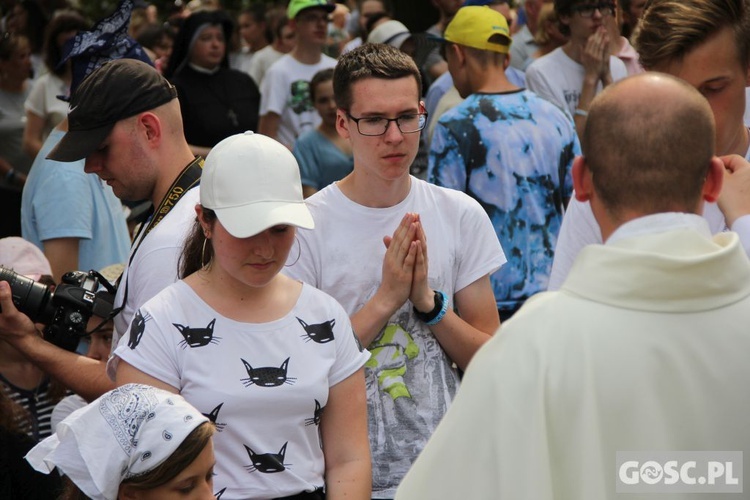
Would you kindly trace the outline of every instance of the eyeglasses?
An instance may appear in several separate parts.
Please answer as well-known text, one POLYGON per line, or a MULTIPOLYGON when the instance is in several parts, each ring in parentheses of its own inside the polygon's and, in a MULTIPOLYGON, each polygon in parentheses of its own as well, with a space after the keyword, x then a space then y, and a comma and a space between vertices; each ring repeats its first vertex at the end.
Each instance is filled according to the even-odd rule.
POLYGON ((301 14, 294 19, 299 23, 327 23, 331 20, 329 15, 323 14, 310 13, 308 14, 301 14))
POLYGON ((588 18, 593 17, 594 11, 598 10, 603 17, 613 16, 615 12, 615 7, 614 3, 604 2, 603 3, 593 4, 594 3, 586 4, 576 5, 571 8, 571 12, 577 12, 581 17, 588 18))
POLYGON ((426 112, 409 114, 405 114, 395 118, 388 118, 375 116, 371 117, 363 117, 357 118, 351 115, 347 111, 347 116, 356 123, 358 131, 362 136, 380 136, 386 133, 391 122, 395 122, 401 133, 406 134, 415 133, 424 129, 428 113, 426 112))

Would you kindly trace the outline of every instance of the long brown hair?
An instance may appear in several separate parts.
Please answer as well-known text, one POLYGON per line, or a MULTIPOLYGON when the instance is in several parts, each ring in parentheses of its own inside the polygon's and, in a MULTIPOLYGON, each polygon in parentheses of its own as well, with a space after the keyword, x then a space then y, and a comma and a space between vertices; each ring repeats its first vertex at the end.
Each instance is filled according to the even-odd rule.
MULTIPOLYGON (((213 250, 211 242, 206 238, 202 227, 197 217, 193 226, 184 244, 178 264, 179 277, 182 279, 208 265, 211 263, 213 256, 213 250)), ((212 226, 216 219, 215 211, 202 207, 203 219, 212 226)))

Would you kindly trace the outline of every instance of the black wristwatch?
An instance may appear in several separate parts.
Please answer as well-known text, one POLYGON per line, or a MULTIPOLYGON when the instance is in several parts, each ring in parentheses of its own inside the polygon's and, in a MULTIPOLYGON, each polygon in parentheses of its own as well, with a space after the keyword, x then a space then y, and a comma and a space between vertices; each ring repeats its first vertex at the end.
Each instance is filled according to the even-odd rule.
POLYGON ((446 314, 448 302, 447 297, 444 292, 435 290, 434 293, 434 298, 435 304, 433 309, 427 313, 421 312, 413 306, 413 311, 416 317, 427 325, 434 325, 440 322, 446 314))

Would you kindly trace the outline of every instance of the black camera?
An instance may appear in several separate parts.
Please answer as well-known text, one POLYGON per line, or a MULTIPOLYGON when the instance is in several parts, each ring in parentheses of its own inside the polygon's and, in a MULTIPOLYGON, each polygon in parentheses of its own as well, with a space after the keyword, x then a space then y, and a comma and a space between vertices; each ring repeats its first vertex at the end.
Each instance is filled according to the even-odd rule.
POLYGON ((50 287, 20 275, 9 269, 0 267, 0 281, 7 281, 10 285, 13 302, 18 309, 36 323, 45 323, 44 338, 48 341, 70 351, 75 350, 81 336, 85 336, 87 323, 92 315, 96 315, 105 321, 110 318, 113 308, 115 288, 100 274, 93 270, 88 272, 72 271, 65 274, 61 282, 53 291, 50 287), (105 290, 99 290, 101 285, 105 290))

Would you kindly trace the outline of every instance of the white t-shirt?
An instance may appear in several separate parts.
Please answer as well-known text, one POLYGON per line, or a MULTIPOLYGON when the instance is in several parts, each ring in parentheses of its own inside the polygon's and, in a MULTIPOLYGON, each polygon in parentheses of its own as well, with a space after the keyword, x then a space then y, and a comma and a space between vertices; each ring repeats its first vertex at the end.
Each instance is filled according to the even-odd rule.
POLYGON ((30 111, 36 115, 45 119, 45 126, 42 141, 49 135, 50 131, 66 117, 68 112, 68 103, 57 98, 57 96, 62 95, 67 96, 70 91, 69 86, 61 79, 56 75, 52 73, 46 73, 35 80, 29 95, 25 103, 25 110, 30 111))
MULTIPOLYGON (((143 242, 138 247, 138 240, 133 243, 129 259, 130 264, 126 267, 119 285, 115 299, 115 307, 119 307, 123 301, 126 285, 128 290, 127 301, 122 311, 114 318, 113 349, 127 330, 135 311, 148 300, 178 279, 178 263, 184 242, 196 218, 195 205, 199 203, 200 195, 199 187, 195 187, 186 192, 160 223, 143 238, 143 242), (132 253, 137 249, 134 257, 132 253)), ((114 380, 117 364, 117 358, 110 358, 107 368, 108 375, 114 380)))
POLYGON ((272 499, 323 487, 325 466, 319 429, 320 416, 327 404, 329 389, 361 368, 369 357, 356 340, 347 314, 334 299, 305 284, 294 308, 279 320, 258 324, 238 322, 219 314, 201 299, 188 284, 180 281, 170 286, 139 309, 134 318, 129 335, 122 339, 114 354, 136 368, 178 389, 186 400, 210 418, 217 426, 214 442, 217 462, 214 479, 214 491, 224 490, 222 499, 272 499))
POLYGON ((259 89, 266 73, 270 66, 281 58, 285 54, 274 49, 272 45, 269 45, 254 53, 249 66, 248 73, 255 82, 259 89))
MULTIPOLYGON (((490 220, 479 204, 462 192, 435 186, 411 176, 411 190, 400 204, 385 208, 369 208, 353 202, 343 194, 336 184, 331 184, 306 200, 317 226, 312 230, 299 230, 300 258, 284 272, 330 294, 341 303, 350 315, 357 311, 373 296, 381 282, 384 251, 383 236, 392 235, 407 211, 419 213, 427 238, 430 288, 445 292, 452 306, 454 294, 504 264, 506 259, 490 220)), ((373 465, 373 498, 393 498, 396 487, 427 441, 450 404, 458 387, 459 379, 453 364, 427 326, 415 317, 408 300, 389 320, 385 327, 368 347, 372 355, 365 368, 368 402, 369 434, 373 465)), ((290 262, 297 257, 292 249, 290 262)))
MULTIPOLYGON (((579 202, 573 195, 566 210, 558 237, 548 288, 551 291, 559 289, 565 280, 579 252, 586 246, 590 244, 599 244, 603 242, 600 229, 588 202, 579 202)), ((713 235, 727 230, 725 219, 717 203, 707 203, 704 206, 703 216, 707 221, 713 235)), ((746 215, 737 219, 731 229, 739 234, 740 242, 750 257, 750 215, 746 215)), ((750 149, 745 157, 750 161, 750 149)))
MULTIPOLYGON (((526 83, 528 88, 543 98, 551 102, 567 112, 572 117, 578 105, 583 84, 585 71, 583 66, 572 59, 559 47, 550 53, 537 59, 526 69, 526 83)), ((613 82, 623 79, 628 75, 627 70, 623 62, 615 56, 610 56, 610 70, 613 82)), ((598 82, 596 91, 597 95, 602 89, 602 83, 598 82)))
POLYGON ((336 65, 336 60, 323 54, 320 61, 316 64, 311 65, 301 63, 287 53, 269 68, 261 84, 261 92, 260 117, 272 112, 280 116, 277 138, 283 144, 291 148, 299 135, 308 130, 312 130, 320 124, 321 118, 312 105, 309 90, 309 82, 317 72, 323 69, 332 68, 336 65))

